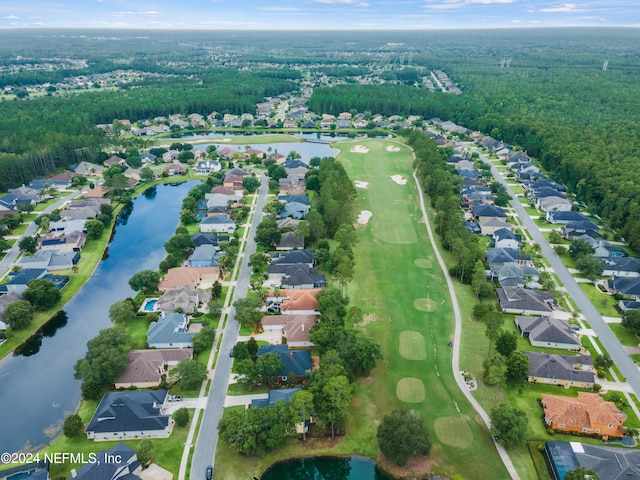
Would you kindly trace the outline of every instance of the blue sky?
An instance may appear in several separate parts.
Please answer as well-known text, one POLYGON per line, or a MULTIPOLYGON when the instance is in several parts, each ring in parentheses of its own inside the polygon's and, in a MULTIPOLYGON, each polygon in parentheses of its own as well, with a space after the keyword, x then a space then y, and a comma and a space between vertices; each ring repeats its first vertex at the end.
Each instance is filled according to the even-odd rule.
POLYGON ((66 0, 62 1, 22 0, 6 0, 0 3, 0 27, 148 28, 201 29, 299 30, 304 29, 421 29, 466 28, 585 26, 629 26, 640 27, 640 0, 573 0, 569 3, 544 0, 182 0, 66 0))

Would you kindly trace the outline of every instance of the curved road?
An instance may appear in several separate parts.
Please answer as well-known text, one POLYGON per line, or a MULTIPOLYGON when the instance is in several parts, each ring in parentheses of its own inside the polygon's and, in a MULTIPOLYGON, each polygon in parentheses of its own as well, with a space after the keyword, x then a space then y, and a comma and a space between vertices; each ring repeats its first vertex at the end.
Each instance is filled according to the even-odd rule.
MULTIPOLYGON (((514 198, 510 202, 523 224, 530 234, 534 242, 540 245, 542 254, 546 257, 553 269, 577 307, 589 324, 618 368, 622 373, 638 398, 640 398, 640 371, 624 349, 620 342, 610 329, 602 317, 584 293, 533 221, 518 199, 514 198)), ((490 164, 494 178, 504 185, 508 190, 509 187, 501 174, 487 157, 474 149, 485 163, 490 164)))
MULTIPOLYGON (((228 314, 211 385, 207 399, 204 414, 193 454, 190 475, 191 480, 204 480, 206 467, 214 464, 215 453, 218 440, 217 426, 222 417, 233 360, 228 354, 237 341, 240 325, 235 319, 235 309, 231 306, 228 314)), ((246 297, 249 286, 251 270, 248 264, 250 256, 256 251, 256 244, 254 238, 257 226, 262 220, 264 207, 268 190, 268 178, 262 173, 262 180, 253 218, 247 237, 246 247, 242 257, 239 274, 233 296, 234 300, 246 297)))

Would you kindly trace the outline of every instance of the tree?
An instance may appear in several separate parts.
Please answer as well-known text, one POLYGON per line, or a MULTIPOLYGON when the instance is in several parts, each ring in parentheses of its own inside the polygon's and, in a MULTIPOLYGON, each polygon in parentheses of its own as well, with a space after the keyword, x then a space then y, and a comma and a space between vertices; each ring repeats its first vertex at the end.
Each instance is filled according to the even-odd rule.
POLYGON ((585 240, 581 239, 576 239, 571 242, 569 249, 569 254, 572 259, 576 260, 581 257, 595 253, 595 249, 585 240))
POLYGON ((207 304, 208 312, 209 314, 216 317, 221 315, 222 311, 223 311, 223 307, 222 303, 216 300, 212 300, 207 304))
POLYGON ((390 415, 386 415, 378 427, 377 433, 377 437, 382 453, 388 458, 394 461, 397 465, 401 466, 405 465, 409 457, 419 455, 428 456, 430 451, 431 445, 423 417, 420 413, 414 410, 395 410, 390 415))
POLYGON ((284 366, 283 365, 279 354, 275 353, 267 353, 260 356, 256 362, 257 371, 260 379, 268 384, 272 384, 275 383, 275 377, 282 375, 284 366))
POLYGON ((374 340, 367 336, 361 330, 343 330, 342 335, 334 340, 337 349, 345 364, 354 375, 363 374, 368 375, 373 368, 375 368, 377 361, 383 358, 380 347, 374 340))
POLYGON ((311 417, 315 412, 313 400, 313 394, 307 390, 301 390, 291 398, 290 405, 291 414, 297 423, 303 423, 303 442, 306 441, 306 429, 304 423, 311 418, 311 417))
POLYGON ((193 359, 183 359, 178 362, 178 364, 173 371, 178 375, 181 387, 188 390, 195 389, 203 382, 207 375, 207 370, 204 365, 193 359))
POLYGON ((222 293, 222 285, 217 279, 213 284, 211 290, 212 295, 212 299, 217 300, 221 299, 222 293))
POLYGON ((104 225, 101 221, 97 220, 90 220, 85 223, 87 239, 91 240, 95 240, 100 238, 104 230, 104 225))
POLYGON ((205 351, 212 346, 215 340, 216 332, 215 328, 209 327, 204 327, 198 332, 194 335, 192 339, 193 351, 196 356, 205 351))
POLYGON ((257 356, 257 351, 258 353, 259 346, 257 342, 254 337, 250 337, 250 339, 246 342, 247 344, 247 348, 250 356, 253 357, 257 356))
POLYGON ((549 243, 552 244, 561 244, 563 240, 563 238, 561 234, 556 230, 552 230, 549 234, 549 243))
POLYGON ((96 400, 101 397, 103 387, 112 384, 118 374, 126 367, 129 348, 129 337, 123 327, 119 326, 101 330, 98 336, 86 342, 88 349, 84 358, 79 360, 74 367, 74 378, 82 380, 81 392, 84 399, 96 400))
POLYGON ((580 466, 575 469, 570 470, 565 473, 564 480, 599 480, 599 478, 595 471, 591 469, 587 469, 582 466, 580 466))
POLYGON ((17 300, 7 305, 4 314, 6 323, 14 330, 22 329, 28 327, 33 320, 34 308, 28 300, 17 300))
POLYGON ((253 193, 257 190, 260 185, 260 181, 257 177, 251 176, 245 176, 242 181, 243 188, 249 192, 249 193, 253 193))
POLYGON ((156 291, 160 280, 159 275, 157 271, 147 269, 142 271, 138 272, 131 277, 128 282, 131 288, 135 291, 141 291, 144 293, 151 293, 156 291))
POLYGON ((23 293, 23 299, 28 301, 33 305, 36 310, 46 310, 54 306, 61 299, 61 294, 53 282, 45 279, 34 279, 27 283, 27 288, 23 293))
POLYGON ((594 365, 597 370, 605 370, 610 368, 613 366, 613 362, 609 355, 605 353, 604 355, 600 354, 595 357, 594 361, 594 365))
POLYGON ((520 410, 511 408, 503 404, 492 409, 490 415, 492 425, 491 430, 492 435, 497 436, 497 442, 506 448, 523 444, 526 438, 526 433, 528 421, 526 414, 520 410))
POLYGON ((604 263, 598 258, 592 255, 585 255, 576 259, 575 263, 578 270, 588 279, 593 282, 599 278, 602 274, 604 270, 604 263))
POLYGON ((247 359, 251 357, 248 350, 247 343, 241 341, 237 342, 233 348, 233 356, 236 361, 241 361, 247 359))
POLYGON ((249 391, 251 391, 253 385, 260 380, 260 376, 256 365, 252 359, 248 358, 243 360, 236 362, 235 367, 237 374, 237 379, 238 383, 248 385, 249 387, 249 391))
POLYGON ((31 254, 35 253, 38 246, 38 242, 36 238, 30 236, 26 236, 21 239, 18 244, 20 251, 31 254))
POLYGON ((194 153, 191 151, 185 150, 187 151, 183 151, 179 154, 178 155, 178 159, 180 163, 184 163, 185 164, 193 161, 195 157, 194 153))
MULTIPOLYGON (((150 439, 145 439, 140 442, 140 445, 137 450, 137 457, 141 464, 144 466, 148 465, 153 459, 154 450, 153 448, 153 444, 150 439)), ((175 413, 174 418, 175 420, 175 413)))
POLYGON ((270 261, 269 256, 262 253, 255 253, 251 254, 248 265, 252 267, 252 273, 257 274, 266 271, 269 265, 270 261))
POLYGON ((188 233, 184 234, 177 234, 171 237, 165 244, 165 249, 169 255, 175 255, 180 257, 180 259, 184 257, 186 252, 191 249, 195 247, 195 245, 191 239, 190 235, 188 233))
POLYGON ((529 357, 523 353, 518 351, 512 351, 506 359, 506 376, 507 380, 513 383, 518 383, 528 379, 529 364, 530 366, 529 357))
POLYGON ((190 416, 189 411, 185 408, 181 408, 177 410, 173 413, 173 418, 177 426, 181 427, 185 427, 189 422, 190 416))
POLYGON ((65 418, 63 425, 63 433, 65 437, 72 438, 77 438, 83 433, 84 429, 84 424, 81 417, 77 414, 71 414, 65 418))
MULTIPOLYGON (((5 239, 0 237, 0 254, 2 254, 11 248, 11 243, 5 239)), ((48 229, 49 228, 45 229, 42 226, 43 230, 47 231, 48 229)))
POLYGON ((621 323, 623 327, 634 330, 637 332, 640 332, 640 309, 632 309, 626 311, 622 316, 622 321, 621 323))
POLYGON ((234 302, 233 306, 235 307, 235 317, 238 322, 245 325, 258 324, 262 318, 262 312, 259 310, 261 306, 260 301, 254 298, 243 298, 245 299, 240 299, 234 302))
POLYGON ((493 284, 487 281, 487 277, 484 265, 481 260, 478 260, 474 266, 473 273, 471 279, 471 284, 475 294, 476 299, 482 298, 486 298, 492 295, 494 291, 494 287, 493 284))
POLYGON ((131 301, 127 300, 116 301, 116 302, 110 306, 109 311, 109 318, 113 324, 119 324, 124 325, 135 318, 135 311, 131 301))
POLYGON ((353 386, 346 376, 341 375, 336 377, 330 378, 324 386, 323 391, 328 407, 324 413, 325 419, 331 426, 332 438, 335 438, 335 425, 341 426, 348 416, 348 410, 353 392, 353 386))
POLYGON ((494 341, 501 335, 502 331, 501 329, 504 322, 504 319, 501 313, 495 310, 486 320, 486 325, 485 334, 489 340, 488 357, 491 353, 492 342, 494 341))
POLYGON ((353 325, 357 325, 363 322, 363 313, 362 311, 359 307, 353 306, 347 310, 346 320, 352 324, 353 325))
POLYGON ((140 171, 140 177, 142 181, 150 181, 155 179, 155 174, 151 168, 147 166, 144 166, 140 171))
POLYGON ((516 332, 501 332, 496 341, 496 349, 502 356, 508 357, 511 353, 517 349, 517 345, 519 337, 516 332))
POLYGON ((276 246, 281 240, 281 233, 278 229, 277 222, 274 217, 265 217, 259 225, 256 230, 255 240, 257 244, 263 247, 267 250, 274 250, 276 246))

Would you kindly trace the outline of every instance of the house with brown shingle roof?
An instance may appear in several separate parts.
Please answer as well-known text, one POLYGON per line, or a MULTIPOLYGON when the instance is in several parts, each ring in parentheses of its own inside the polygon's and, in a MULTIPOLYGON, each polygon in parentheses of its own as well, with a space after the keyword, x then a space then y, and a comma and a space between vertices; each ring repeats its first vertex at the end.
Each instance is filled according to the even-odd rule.
POLYGON ((610 437, 621 437, 625 434, 623 424, 626 418, 614 403, 603 399, 598 393, 578 392, 578 398, 542 394, 542 401, 545 417, 545 423, 556 431, 563 432, 576 432, 591 435, 595 434, 606 440, 610 437))
POLYGON ((270 291, 268 299, 280 304, 280 310, 283 315, 308 314, 312 314, 319 315, 318 306, 318 302, 316 296, 322 289, 318 288, 312 289, 281 289, 277 298, 274 291, 270 291))
POLYGON ((263 330, 280 330, 287 341, 287 345, 291 348, 312 348, 313 344, 309 339, 309 334, 310 330, 317 322, 317 315, 313 314, 307 314, 303 315, 297 314, 295 315, 271 315, 263 317, 262 322, 263 330))
POLYGON ((235 191, 231 188, 223 186, 215 186, 217 187, 213 187, 210 193, 212 194, 231 195, 235 195, 235 191))
POLYGON ((193 348, 184 348, 180 349, 159 349, 131 350, 128 355, 126 369, 118 375, 115 381, 115 389, 135 387, 140 388, 149 388, 158 387, 162 381, 162 377, 167 375, 170 370, 176 366, 180 360, 193 358, 193 348))
POLYGON ((203 281, 212 282, 219 278, 219 269, 216 267, 176 267, 168 270, 165 276, 159 283, 158 290, 164 292, 169 290, 173 290, 186 285, 196 288, 203 281))

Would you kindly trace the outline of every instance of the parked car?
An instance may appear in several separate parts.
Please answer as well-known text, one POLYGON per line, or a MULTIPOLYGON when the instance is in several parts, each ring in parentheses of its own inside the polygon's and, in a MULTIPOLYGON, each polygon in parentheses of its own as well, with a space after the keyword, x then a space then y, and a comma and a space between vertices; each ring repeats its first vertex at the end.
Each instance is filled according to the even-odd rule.
POLYGON ((212 480, 212 467, 211 465, 207 467, 205 473, 206 480, 212 480))
POLYGON ((182 399, 182 397, 177 395, 169 395, 168 397, 168 401, 174 402, 181 401, 182 399))
POLYGON ((233 355, 234 349, 235 348, 231 348, 229 351, 229 356, 231 357, 235 356, 233 355))

